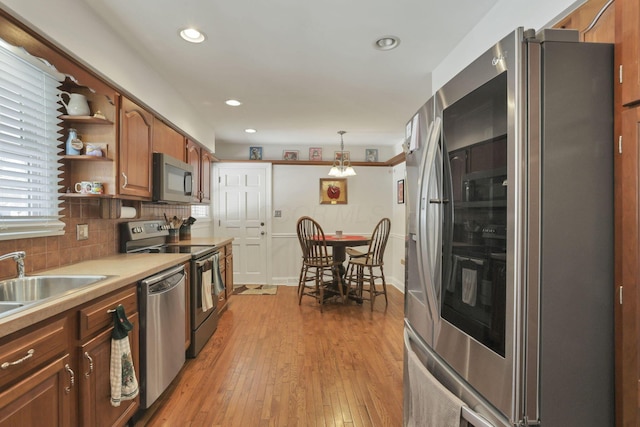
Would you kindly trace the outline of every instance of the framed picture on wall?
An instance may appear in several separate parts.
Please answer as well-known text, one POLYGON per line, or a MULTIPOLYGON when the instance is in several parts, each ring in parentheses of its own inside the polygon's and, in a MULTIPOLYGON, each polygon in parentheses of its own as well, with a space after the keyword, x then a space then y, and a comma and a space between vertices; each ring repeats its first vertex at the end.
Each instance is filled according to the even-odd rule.
POLYGON ((283 160, 297 161, 299 157, 299 151, 297 150, 286 150, 284 151, 283 152, 283 160))
POLYGON ((404 179, 397 181, 397 203, 399 204, 403 204, 404 202, 404 179))
POLYGON ((378 162, 378 149, 371 149, 367 148, 365 151, 365 161, 370 162, 378 162))
POLYGON ((346 178, 320 178, 320 204, 347 204, 347 182, 346 178))
POLYGON ((322 148, 309 148, 309 160, 312 161, 322 161, 322 148))
POLYGON ((262 147, 250 147, 249 150, 249 159, 252 160, 262 160, 262 147))

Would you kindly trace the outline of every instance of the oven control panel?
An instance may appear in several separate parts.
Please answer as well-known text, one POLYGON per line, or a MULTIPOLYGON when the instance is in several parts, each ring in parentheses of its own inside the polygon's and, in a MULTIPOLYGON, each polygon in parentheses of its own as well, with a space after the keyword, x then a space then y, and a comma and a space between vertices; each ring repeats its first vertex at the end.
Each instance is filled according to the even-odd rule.
POLYGON ((129 229, 132 236, 137 235, 136 237, 144 238, 151 237, 166 235, 169 225, 161 222, 155 221, 138 221, 136 222, 129 222, 127 228, 129 229))
POLYGON ((121 252, 129 252, 132 247, 136 247, 143 244, 148 245, 154 245, 164 243, 165 237, 169 234, 168 230, 168 226, 163 220, 144 220, 140 221, 135 221, 125 222, 120 224, 120 240, 121 252))

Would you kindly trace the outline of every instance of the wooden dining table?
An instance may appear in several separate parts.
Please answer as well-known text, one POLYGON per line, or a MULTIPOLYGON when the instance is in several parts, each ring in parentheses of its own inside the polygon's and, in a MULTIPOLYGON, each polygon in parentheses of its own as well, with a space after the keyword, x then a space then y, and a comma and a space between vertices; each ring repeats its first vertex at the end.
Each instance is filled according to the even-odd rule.
MULTIPOLYGON (((340 236, 334 235, 325 235, 325 239, 326 245, 332 247, 332 255, 334 260, 339 262, 336 273, 340 275, 340 279, 344 285, 346 269, 343 262, 346 260, 346 247, 364 246, 368 246, 372 236, 358 235, 346 235, 344 234, 340 236)), ((322 241, 318 236, 314 236, 313 241, 319 243, 322 241)), ((350 299, 354 299, 361 303, 361 300, 349 296, 350 299)), ((337 280, 334 284, 337 289, 338 284, 337 280)))
POLYGON ((333 259, 342 263, 346 260, 346 247, 365 246, 369 245, 371 236, 357 235, 344 235, 340 236, 332 235, 325 235, 325 239, 327 246, 331 246, 333 249, 333 259))

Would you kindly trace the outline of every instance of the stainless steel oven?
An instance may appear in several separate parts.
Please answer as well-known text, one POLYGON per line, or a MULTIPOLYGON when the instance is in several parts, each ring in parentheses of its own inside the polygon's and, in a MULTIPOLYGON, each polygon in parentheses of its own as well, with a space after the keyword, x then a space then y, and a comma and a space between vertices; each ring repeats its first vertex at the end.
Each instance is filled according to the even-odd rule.
POLYGON ((219 275, 219 261, 217 248, 191 261, 191 269, 192 281, 190 302, 191 324, 191 331, 190 346, 187 352, 187 357, 195 357, 201 350, 213 334, 217 326, 218 319, 217 306, 218 296, 221 290, 215 286, 217 280, 216 276, 219 275), (207 307, 207 297, 210 301, 211 307, 207 307), (209 295, 205 295, 208 291, 209 295))

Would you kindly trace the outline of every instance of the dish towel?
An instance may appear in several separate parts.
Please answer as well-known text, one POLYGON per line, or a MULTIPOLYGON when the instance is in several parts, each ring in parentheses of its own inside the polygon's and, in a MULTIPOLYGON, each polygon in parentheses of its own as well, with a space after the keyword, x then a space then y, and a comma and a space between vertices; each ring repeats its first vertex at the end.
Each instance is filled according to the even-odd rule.
POLYGON ((476 306, 477 288, 477 271, 474 269, 462 268, 462 301, 466 304, 472 306, 476 306))
MULTIPOLYGON (((213 307, 212 288, 212 277, 211 270, 207 270, 202 273, 202 277, 201 292, 202 296, 201 300, 201 307, 203 312, 207 311, 213 307)), ((216 269, 217 262, 215 259, 213 262, 212 269, 216 269)))
POLYGON ((466 406, 461 400, 442 385, 426 368, 410 346, 408 336, 405 331, 405 345, 408 359, 407 363, 408 371, 409 391, 410 395, 408 401, 409 407, 406 413, 408 417, 406 427, 460 427, 462 406, 466 406))
POLYGON ((133 327, 125 315, 124 307, 120 304, 116 309, 114 313, 114 328, 112 333, 110 367, 111 405, 115 407, 120 406, 121 401, 130 400, 134 399, 139 393, 138 383, 136 377, 128 336, 129 332, 133 327))
POLYGON ((219 253, 214 255, 213 279, 214 289, 217 296, 225 291, 225 285, 221 275, 219 264, 219 253))

